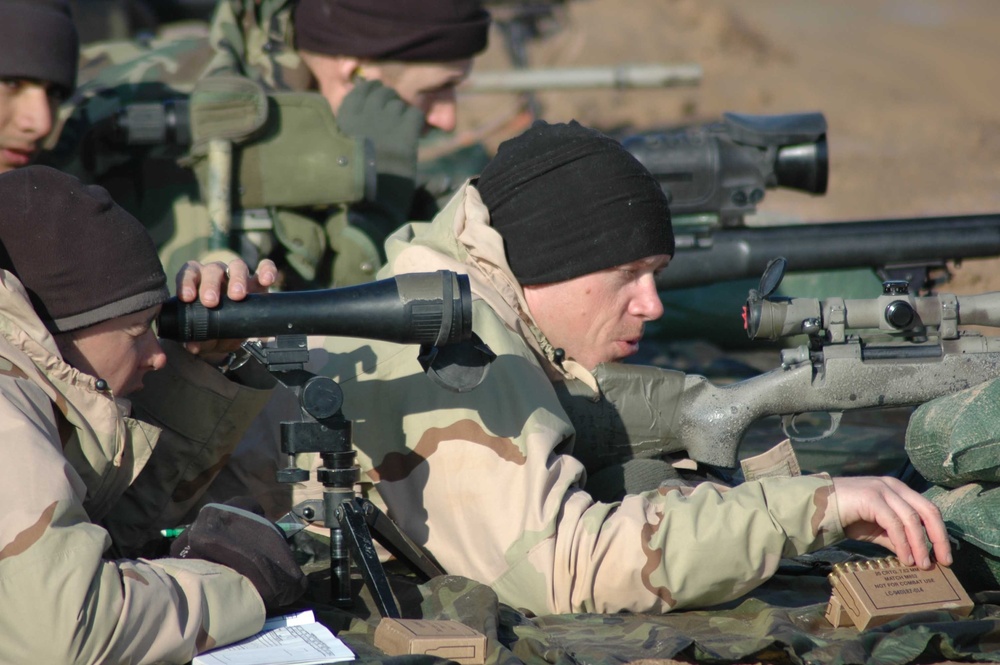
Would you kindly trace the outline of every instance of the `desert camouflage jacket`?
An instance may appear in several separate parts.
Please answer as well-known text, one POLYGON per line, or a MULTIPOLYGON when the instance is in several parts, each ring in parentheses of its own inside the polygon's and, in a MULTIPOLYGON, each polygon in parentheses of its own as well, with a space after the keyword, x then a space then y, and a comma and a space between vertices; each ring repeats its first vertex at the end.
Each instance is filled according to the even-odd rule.
MULTIPOLYGON (((225 567, 199 560, 112 560, 105 557, 115 543, 103 525, 116 522, 123 493, 132 492, 133 502, 125 511, 149 525, 170 502, 173 486, 154 488, 147 472, 162 447, 180 444, 178 436, 124 415, 129 405, 96 387, 96 379, 70 367, 62 360, 52 338, 34 312, 20 282, 6 271, 0 271, 0 428, 3 432, 4 463, 0 469, 0 596, 0 640, 3 662, 90 663, 183 663, 202 650, 241 639, 259 630, 265 617, 262 601, 248 580, 225 567)), ((206 461, 204 434, 227 424, 217 414, 201 417, 189 398, 187 433, 195 439, 185 447, 170 451, 178 465, 168 471, 160 459, 157 476, 181 484, 203 471, 197 465, 206 461)), ((217 394, 206 388, 195 397, 217 394)))
MULTIPOLYGON (((467 184, 432 223, 411 223, 391 236, 386 246, 389 263, 379 276, 446 269, 468 274, 473 288, 473 330, 498 354, 481 386, 460 395, 439 387, 422 372, 415 347, 365 340, 328 337, 325 373, 337 380, 345 391, 344 415, 354 421, 354 441, 362 471, 388 509, 389 516, 413 539, 427 548, 447 572, 490 584, 503 603, 539 614, 581 612, 660 612, 715 604, 743 595, 775 573, 779 560, 825 546, 843 539, 832 483, 827 475, 751 482, 732 488, 705 483, 693 488, 666 487, 610 504, 595 503, 586 491, 584 466, 572 456, 574 430, 554 391, 553 381, 595 380, 571 359, 558 366, 551 359, 552 348, 534 325, 520 290, 507 265, 500 236, 489 225, 488 213, 475 188, 467 184)), ((297 490, 295 500, 320 496, 320 485, 297 490)))

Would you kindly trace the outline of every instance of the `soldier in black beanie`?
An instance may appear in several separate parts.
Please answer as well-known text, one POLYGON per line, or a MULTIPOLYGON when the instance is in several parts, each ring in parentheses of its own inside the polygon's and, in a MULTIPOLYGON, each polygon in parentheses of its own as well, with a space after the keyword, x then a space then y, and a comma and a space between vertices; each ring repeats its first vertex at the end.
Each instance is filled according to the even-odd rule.
MULTIPOLYGON (((195 480, 219 467, 270 392, 238 384, 205 361, 226 350, 221 341, 190 350, 158 340, 152 324, 169 293, 154 244, 139 221, 119 207, 104 189, 45 166, 30 166, 0 175, 0 428, 3 432, 0 496, 5 518, 0 523, 0 606, 19 610, 0 613, 0 637, 6 662, 188 662, 200 651, 248 637, 261 629, 266 611, 295 600, 305 589, 305 578, 279 529, 256 514, 234 505, 210 508, 190 527, 191 537, 177 558, 113 558, 109 552, 154 556, 167 553, 158 530, 180 525, 174 518, 197 493, 195 480)), ((223 288, 235 300, 274 281, 277 269, 267 260, 252 277, 244 263, 187 265, 177 281, 181 299, 216 306, 223 288)))
POLYGON ((540 120, 521 135, 505 142, 474 184, 490 214, 491 225, 502 237, 508 265, 523 290, 530 311, 550 342, 589 369, 636 353, 645 323, 659 318, 663 312, 655 284, 655 274, 665 268, 675 250, 667 199, 653 176, 616 141, 576 122, 553 125, 540 120), (629 272, 630 280, 605 279, 609 275, 616 277, 626 268, 629 272), (581 303, 596 303, 590 309, 581 303))
POLYGON ((339 255, 334 266, 333 284, 341 286, 370 280, 383 260, 381 244, 389 233, 410 219, 428 219, 434 212, 433 198, 417 186, 417 152, 419 139, 432 129, 450 132, 456 128, 458 114, 456 87, 469 77, 475 56, 486 49, 491 18, 480 0, 298 0, 293 9, 295 45, 317 88, 328 101, 342 130, 351 135, 366 137, 374 144, 377 175, 376 200, 355 205, 349 219, 353 229, 333 234, 330 242, 339 255))
POLYGON ((75 89, 79 46, 77 32, 66 0, 0 0, 0 79, 4 84, 0 89, 0 173, 32 163, 41 146, 42 140, 52 131, 55 114, 59 105, 75 89))
MULTIPOLYGON (((666 197, 656 180, 619 142, 578 124, 540 124, 501 145, 494 160, 456 195, 432 222, 405 225, 385 242, 389 262, 379 277, 444 269, 467 273, 473 297, 471 326, 479 341, 459 352, 446 348, 436 361, 456 380, 446 388, 431 381, 414 349, 397 343, 333 337, 325 339, 322 375, 339 377, 367 492, 381 500, 394 521, 446 571, 491 585, 501 602, 540 615, 554 613, 662 612, 711 606, 743 595, 773 574, 780 558, 858 536, 891 547, 902 559, 930 569, 928 539, 939 562, 951 563, 947 532, 935 506, 896 478, 768 478, 731 487, 680 476, 674 461, 692 470, 693 460, 680 458, 678 416, 702 383, 676 372, 619 363, 638 351, 646 325, 664 314, 654 278, 671 261, 674 243, 666 197), (491 359, 487 370, 478 370, 476 359, 491 359)), ((276 446, 239 447, 226 469, 235 481, 265 496, 260 459, 276 446)), ((322 497, 322 483, 311 480, 291 488, 291 505, 322 497)))

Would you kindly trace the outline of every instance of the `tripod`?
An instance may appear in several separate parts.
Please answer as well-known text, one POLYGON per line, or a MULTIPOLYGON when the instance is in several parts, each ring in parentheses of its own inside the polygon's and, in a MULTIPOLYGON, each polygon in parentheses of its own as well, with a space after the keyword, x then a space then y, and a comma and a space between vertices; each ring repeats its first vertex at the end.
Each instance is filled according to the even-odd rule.
POLYGON ((443 573, 438 566, 377 507, 367 499, 356 495, 354 487, 361 477, 351 440, 352 422, 342 415, 343 394, 339 385, 330 378, 316 375, 304 369, 309 356, 305 335, 276 336, 274 346, 266 346, 258 342, 243 345, 278 381, 290 389, 297 397, 302 417, 299 421, 281 422, 281 449, 289 458, 289 466, 277 472, 277 481, 285 483, 306 482, 310 471, 295 466, 294 455, 301 453, 318 453, 323 463, 317 470, 317 478, 324 486, 323 501, 307 501, 294 509, 309 521, 322 521, 330 528, 331 598, 338 607, 353 607, 351 580, 352 562, 357 565, 382 617, 401 618, 372 539, 373 532, 376 540, 424 581, 443 573))

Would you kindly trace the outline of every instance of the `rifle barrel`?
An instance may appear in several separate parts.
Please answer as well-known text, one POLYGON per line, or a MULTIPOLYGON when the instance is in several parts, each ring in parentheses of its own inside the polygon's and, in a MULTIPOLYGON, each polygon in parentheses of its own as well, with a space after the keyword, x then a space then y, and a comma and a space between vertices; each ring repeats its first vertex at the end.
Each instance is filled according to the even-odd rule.
POLYGON ((696 86, 701 82, 702 72, 700 65, 694 64, 669 65, 665 64, 626 64, 617 66, 578 68, 567 67, 557 68, 529 68, 504 71, 474 71, 460 89, 464 92, 485 93, 516 92, 579 89, 661 88, 680 86, 696 86))
POLYGON ((782 256, 788 259, 788 271, 816 271, 867 267, 875 269, 899 265, 941 265, 944 261, 1000 256, 1000 213, 969 215, 757 227, 721 228, 711 233, 710 242, 697 248, 679 250, 666 270, 658 276, 657 285, 663 289, 688 288, 732 280, 760 277, 771 258, 782 256))

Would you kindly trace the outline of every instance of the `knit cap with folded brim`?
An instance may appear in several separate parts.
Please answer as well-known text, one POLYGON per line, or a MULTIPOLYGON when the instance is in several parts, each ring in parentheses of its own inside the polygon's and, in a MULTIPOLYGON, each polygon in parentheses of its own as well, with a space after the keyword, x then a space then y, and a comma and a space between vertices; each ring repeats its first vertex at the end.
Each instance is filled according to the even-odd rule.
POLYGON ((490 16, 479 0, 300 0, 294 9, 295 46, 302 50, 333 56, 344 56, 383 61, 420 62, 444 62, 470 58, 484 50, 488 42, 490 16))
POLYGON ((77 178, 48 167, 35 165, 0 174, 0 268, 12 272, 25 287, 35 311, 51 332, 65 332, 87 327, 161 304, 169 297, 165 274, 152 239, 139 221, 113 201, 105 188, 84 184, 77 178))
POLYGON ((529 130, 502 143, 492 161, 484 168, 475 185, 489 211, 491 224, 503 239, 506 257, 514 275, 522 286, 559 282, 656 255, 674 255, 674 238, 667 199, 655 177, 616 140, 576 122, 552 124, 537 120, 529 130))
POLYGON ((67 95, 75 89, 79 51, 79 42, 77 30, 67 0, 0 0, 0 78, 19 78, 37 80, 55 84, 67 95))

